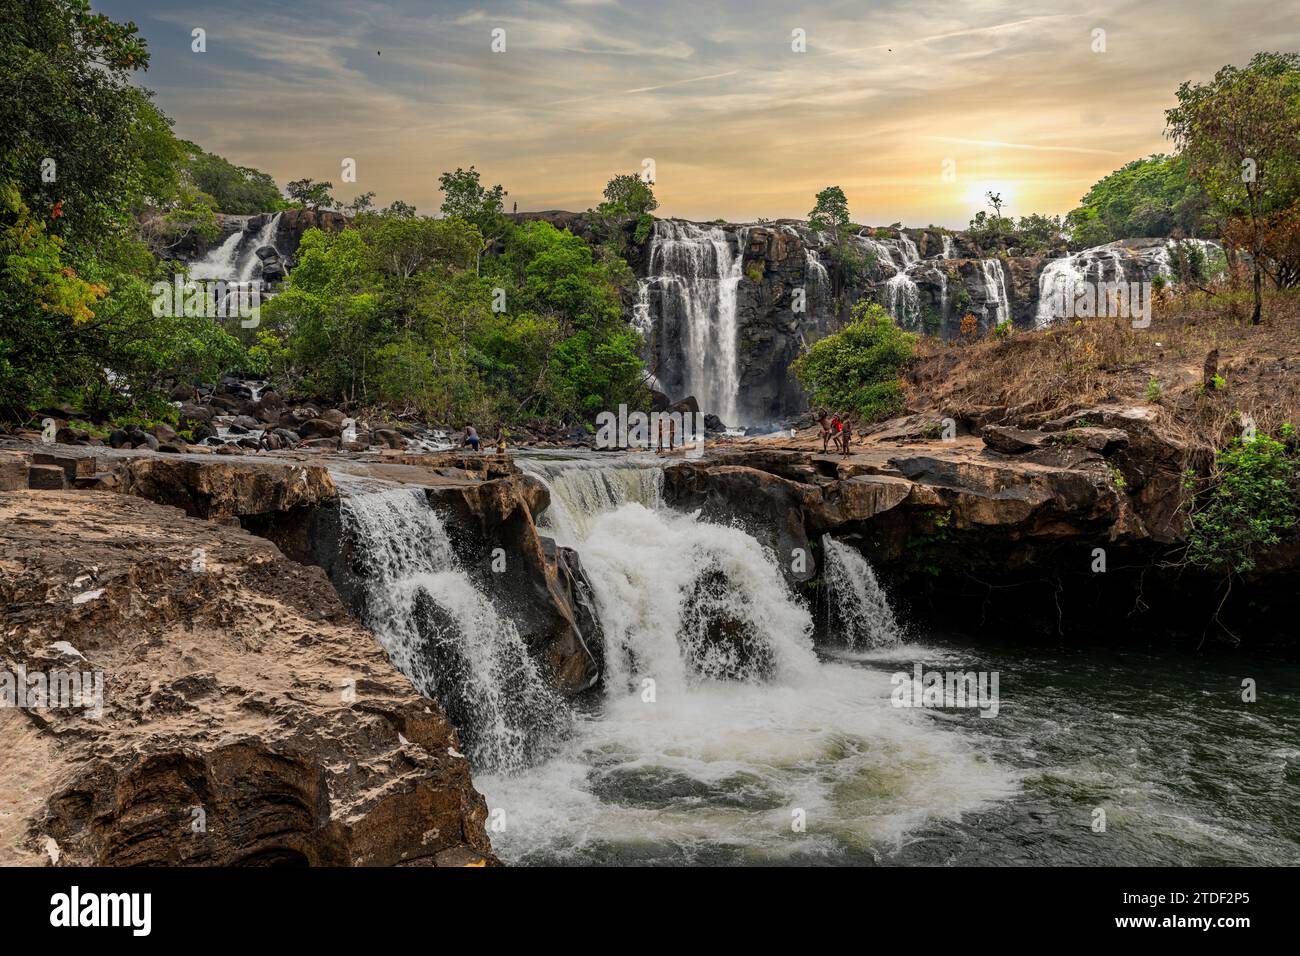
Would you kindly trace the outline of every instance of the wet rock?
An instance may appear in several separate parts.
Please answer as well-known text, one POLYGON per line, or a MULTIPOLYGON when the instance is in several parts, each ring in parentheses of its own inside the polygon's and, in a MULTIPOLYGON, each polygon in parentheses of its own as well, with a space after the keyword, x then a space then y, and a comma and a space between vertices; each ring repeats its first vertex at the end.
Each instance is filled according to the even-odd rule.
POLYGON ((323 418, 314 418, 304 423, 296 429, 304 439, 321 438, 338 438, 342 432, 342 419, 336 422, 323 418))

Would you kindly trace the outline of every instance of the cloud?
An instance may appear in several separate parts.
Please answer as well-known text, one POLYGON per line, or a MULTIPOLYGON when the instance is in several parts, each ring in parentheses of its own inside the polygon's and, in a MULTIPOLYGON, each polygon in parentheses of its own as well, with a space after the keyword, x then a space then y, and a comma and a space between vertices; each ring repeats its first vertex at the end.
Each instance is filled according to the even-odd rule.
POLYGON ((490 182, 503 182, 522 209, 593 206, 608 176, 656 159, 661 213, 699 219, 804 216, 816 191, 832 182, 846 189, 856 222, 963 225, 972 215, 969 182, 1014 182, 1018 213, 1066 213, 1095 180, 1133 158, 1166 149, 1163 113, 1183 79, 1204 79, 1225 63, 1242 63, 1259 49, 1300 49, 1300 20, 1279 18, 1266 0, 1198 2, 1192 16, 1184 0, 1097 0, 1085 10, 1063 12, 1047 0, 879 0, 828 0, 800 10, 778 0, 660 0, 654 5, 577 0, 557 4, 523 0, 405 0, 365 6, 346 0, 265 4, 251 0, 186 0, 183 13, 139 0, 96 0, 106 14, 139 22, 155 56, 145 80, 177 123, 177 132, 239 163, 265 169, 282 182, 306 175, 338 182, 341 159, 356 158, 360 181, 337 194, 375 190, 381 203, 403 198, 427 211, 438 207, 437 173, 473 163, 490 182), (208 54, 189 53, 189 30, 200 24, 208 31, 208 54), (506 29, 507 52, 492 53, 491 30, 506 29), (1107 52, 1093 53, 1091 30, 1107 30, 1107 52), (790 48, 794 28, 806 31, 807 53, 790 48), (939 177, 945 159, 956 163, 958 183, 939 177))

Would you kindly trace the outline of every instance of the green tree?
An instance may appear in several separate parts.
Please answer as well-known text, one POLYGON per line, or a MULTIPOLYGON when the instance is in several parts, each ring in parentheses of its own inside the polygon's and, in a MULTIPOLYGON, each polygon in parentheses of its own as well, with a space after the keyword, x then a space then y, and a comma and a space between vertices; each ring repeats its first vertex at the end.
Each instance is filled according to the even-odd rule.
POLYGON ((854 306, 850 320, 842 330, 818 341, 792 364, 792 368, 802 385, 810 392, 813 404, 842 412, 853 412, 867 423, 885 418, 902 409, 901 369, 913 354, 916 337, 900 329, 878 303, 862 300, 854 306))
POLYGON ((1225 218, 1244 224, 1233 232, 1236 243, 1251 255, 1254 301, 1252 324, 1261 322, 1263 259, 1267 254, 1264 239, 1267 218, 1289 207, 1300 197, 1300 73, 1300 54, 1258 53, 1245 68, 1225 66, 1206 84, 1183 83, 1177 91, 1178 105, 1166 112, 1167 134, 1177 143, 1189 164, 1191 173, 1205 190, 1215 211, 1225 218))
POLYGON ((458 217, 474 225, 489 245, 504 233, 507 223, 503 213, 504 197, 509 194, 500 183, 489 188, 482 185, 479 173, 472 164, 468 171, 458 167, 454 172, 444 172, 439 177, 439 184, 444 196, 440 209, 444 217, 458 217))
POLYGON ((1066 224, 1074 248, 1086 248, 1125 238, 1164 237, 1178 235, 1193 237, 1206 235, 1211 225, 1208 213, 1208 197, 1191 175, 1186 157, 1157 154, 1129 163, 1098 181, 1080 201, 1080 206, 1067 215, 1066 224))
POLYGON ((336 205, 336 201, 330 191, 334 187, 331 182, 317 182, 308 178, 289 182, 286 187, 286 192, 291 200, 299 203, 305 208, 313 210, 324 209, 333 209, 336 205))

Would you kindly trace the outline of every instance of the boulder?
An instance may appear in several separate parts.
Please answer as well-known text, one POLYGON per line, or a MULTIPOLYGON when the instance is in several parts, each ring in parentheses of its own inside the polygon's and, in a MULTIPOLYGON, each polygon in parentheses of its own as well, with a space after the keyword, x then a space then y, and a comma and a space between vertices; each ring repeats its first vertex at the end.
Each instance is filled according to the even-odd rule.
POLYGON ((342 419, 336 422, 322 418, 316 418, 303 423, 297 430, 304 439, 337 438, 342 434, 342 419))

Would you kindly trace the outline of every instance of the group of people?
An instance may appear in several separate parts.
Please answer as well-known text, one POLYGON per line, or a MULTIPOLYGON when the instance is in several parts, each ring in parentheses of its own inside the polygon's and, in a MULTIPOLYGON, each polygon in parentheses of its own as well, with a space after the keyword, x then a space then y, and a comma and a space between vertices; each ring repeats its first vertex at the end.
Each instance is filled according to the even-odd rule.
MULTIPOLYGON (((480 451, 481 445, 481 438, 472 424, 467 423, 464 430, 464 436, 462 447, 469 446, 476 452, 480 451)), ((496 426, 495 446, 497 455, 504 455, 506 448, 506 438, 502 424, 498 422, 496 426)))
POLYGON ((849 457, 852 437, 852 420, 849 416, 837 414, 831 415, 825 411, 820 411, 817 419, 820 427, 824 454, 828 452, 828 447, 833 441, 835 448, 842 450, 842 457, 849 457))

